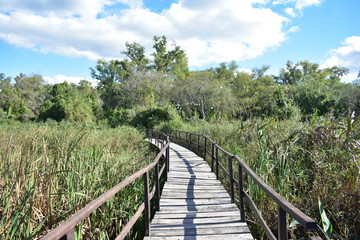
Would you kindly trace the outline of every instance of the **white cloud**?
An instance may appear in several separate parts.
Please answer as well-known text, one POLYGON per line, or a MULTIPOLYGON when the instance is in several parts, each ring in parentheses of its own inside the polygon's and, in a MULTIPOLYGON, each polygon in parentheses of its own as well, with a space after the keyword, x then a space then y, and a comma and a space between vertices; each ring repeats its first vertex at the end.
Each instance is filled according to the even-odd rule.
POLYGON ((298 31, 301 29, 297 26, 292 26, 288 31, 289 33, 293 33, 298 31))
POLYGON ((286 8, 285 11, 285 13, 292 17, 296 17, 297 15, 295 11, 294 12, 294 8, 286 8))
POLYGON ((51 84, 56 84, 65 82, 78 84, 81 80, 85 80, 91 82, 92 86, 95 87, 98 83, 99 82, 98 80, 90 79, 84 79, 80 77, 76 77, 60 75, 57 75, 53 77, 43 77, 46 83, 51 84))
POLYGON ((353 36, 345 39, 340 48, 334 49, 329 52, 331 57, 326 60, 322 67, 326 67, 339 66, 349 68, 350 72, 343 80, 348 81, 355 80, 360 69, 360 36, 353 36))
POLYGON ((61 1, 49 0, 24 1, 20 0, 0 0, 0 9, 8 13, 0 13, 0 38, 12 44, 44 53, 53 53, 73 57, 83 57, 95 60, 101 58, 120 58, 126 42, 139 42, 150 51, 153 44, 152 40, 153 36, 166 35, 170 41, 174 39, 178 45, 185 49, 188 56, 190 65, 196 66, 233 60, 239 61, 256 58, 269 49, 279 46, 286 38, 286 33, 283 29, 288 19, 266 7, 267 0, 244 0, 240 1, 226 0, 181 0, 177 3, 173 3, 169 8, 160 13, 152 12, 144 6, 142 0, 65 0, 61 1), (119 9, 115 12, 107 13, 105 6, 114 6, 118 4, 124 4, 130 7, 119 9), (261 7, 254 6, 259 3, 261 7))
POLYGON ((324 0, 293 0, 294 3, 295 1, 295 8, 299 9, 303 9, 303 8, 315 5, 319 5, 324 0))
POLYGON ((74 15, 79 15, 86 18, 95 17, 98 12, 100 12, 105 4, 111 4, 113 1, 101 0, 60 0, 62 1, 54 0, 35 0, 31 1, 17 0, 0 0, 0 9, 4 11, 25 11, 29 13, 34 13, 42 15, 54 15, 64 17, 70 17, 74 15))
POLYGON ((321 4, 324 0, 277 0, 272 2, 272 4, 276 5, 283 4, 294 4, 296 9, 300 10, 306 7, 313 6, 321 4))

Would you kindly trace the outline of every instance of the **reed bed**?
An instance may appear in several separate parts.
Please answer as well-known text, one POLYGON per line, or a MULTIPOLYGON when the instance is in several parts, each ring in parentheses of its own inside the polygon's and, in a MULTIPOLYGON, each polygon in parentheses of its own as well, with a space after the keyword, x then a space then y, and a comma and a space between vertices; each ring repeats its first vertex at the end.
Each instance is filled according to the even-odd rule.
MULTIPOLYGON (((43 124, 11 122, 3 121, 0 125, 0 194, 0 239, 38 239, 65 220, 92 200, 121 181, 126 177, 139 170, 153 160, 154 154, 143 140, 144 136, 132 127, 120 127, 113 129, 105 127, 64 122, 58 123, 52 121, 43 124)), ((83 235, 83 239, 110 239, 117 233, 131 215, 136 211, 138 204, 142 199, 142 181, 137 181, 102 206, 93 214, 79 225, 76 231, 78 236, 83 235)), ((135 238, 142 233, 132 233, 131 238, 135 238)))

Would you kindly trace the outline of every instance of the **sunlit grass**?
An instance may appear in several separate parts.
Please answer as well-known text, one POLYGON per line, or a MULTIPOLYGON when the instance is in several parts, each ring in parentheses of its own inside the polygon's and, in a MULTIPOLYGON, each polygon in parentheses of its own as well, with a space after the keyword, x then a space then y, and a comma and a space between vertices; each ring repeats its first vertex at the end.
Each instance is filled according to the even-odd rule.
MULTIPOLYGON (((49 122, 45 124, 2 122, 0 126, 0 183, 1 190, 0 197, 0 239, 30 239, 37 238, 56 226, 80 209, 86 204, 130 175, 143 167, 153 160, 153 155, 143 140, 143 135, 131 127, 121 127, 114 129, 96 126, 87 126, 83 124, 49 122)), ((105 239, 119 232, 120 227, 135 210, 142 199, 142 181, 137 181, 108 202, 83 222, 77 231, 83 233, 85 238, 100 238, 105 239)))

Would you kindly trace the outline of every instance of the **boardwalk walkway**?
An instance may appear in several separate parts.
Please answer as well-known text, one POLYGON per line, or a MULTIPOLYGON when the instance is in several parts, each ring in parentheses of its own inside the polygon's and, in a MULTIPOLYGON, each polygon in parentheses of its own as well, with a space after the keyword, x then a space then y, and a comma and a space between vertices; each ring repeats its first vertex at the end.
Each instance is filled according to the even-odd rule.
POLYGON ((188 240, 199 239, 207 239, 205 240, 220 239, 230 240, 233 239, 253 239, 245 222, 240 222, 240 215, 239 210, 236 205, 232 203, 229 195, 213 173, 208 165, 203 159, 187 149, 171 142, 170 149, 170 171, 168 175, 168 181, 165 183, 161 197, 160 206, 160 211, 156 212, 155 216, 151 223, 151 227, 150 236, 144 238, 145 240, 180 239, 188 240))

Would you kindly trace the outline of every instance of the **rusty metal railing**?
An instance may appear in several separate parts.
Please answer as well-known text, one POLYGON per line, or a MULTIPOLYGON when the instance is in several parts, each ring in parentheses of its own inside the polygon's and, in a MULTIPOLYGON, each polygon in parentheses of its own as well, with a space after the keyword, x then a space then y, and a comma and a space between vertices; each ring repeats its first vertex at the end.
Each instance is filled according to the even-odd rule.
POLYGON ((124 239, 139 218, 144 211, 145 213, 145 235, 149 235, 150 231, 151 211, 150 200, 156 195, 156 211, 160 210, 160 180, 163 174, 166 180, 169 169, 169 155, 170 139, 166 134, 150 130, 146 130, 147 136, 154 140, 153 144, 157 146, 160 150, 153 162, 139 171, 133 174, 91 202, 63 223, 43 237, 42 240, 52 240, 56 239, 67 240, 71 240, 75 239, 75 226, 92 213, 104 203, 127 186, 142 176, 144 181, 144 201, 140 205, 135 213, 115 239, 118 240, 124 239), (154 184, 151 193, 149 189, 149 171, 155 168, 154 175, 154 184), (160 170, 159 168, 159 161, 165 155, 165 162, 160 170))
MULTIPOLYGON (((317 228, 316 222, 282 197, 270 187, 261 179, 238 157, 228 152, 222 148, 211 139, 204 135, 181 131, 172 131, 169 135, 172 141, 181 144, 190 149, 192 149, 202 156, 205 160, 210 157, 211 170, 216 174, 218 180, 220 175, 220 169, 228 179, 229 185, 229 193, 233 204, 235 201, 235 191, 238 191, 239 201, 240 217, 241 221, 246 221, 244 202, 246 201, 255 215, 268 239, 275 240, 275 239, 284 240, 288 240, 287 215, 289 215, 297 221, 308 230, 317 228), (278 238, 273 234, 270 228, 263 218, 259 210, 251 197, 244 189, 244 173, 252 179, 278 206, 278 227, 277 234, 278 238), (220 162, 220 155, 227 160, 227 167, 220 162), (234 174, 234 163, 237 163, 237 180, 234 174)), ((318 237, 311 237, 310 239, 317 240, 322 239, 318 237)))

